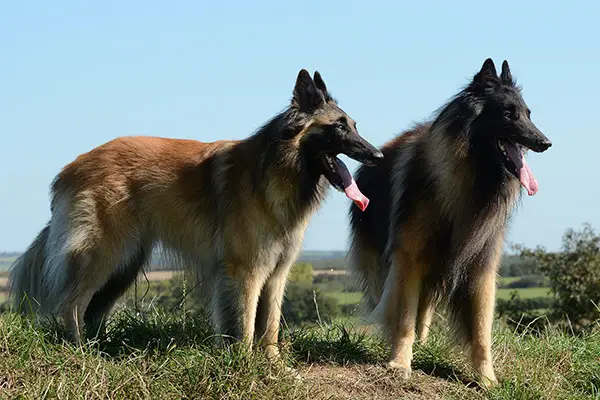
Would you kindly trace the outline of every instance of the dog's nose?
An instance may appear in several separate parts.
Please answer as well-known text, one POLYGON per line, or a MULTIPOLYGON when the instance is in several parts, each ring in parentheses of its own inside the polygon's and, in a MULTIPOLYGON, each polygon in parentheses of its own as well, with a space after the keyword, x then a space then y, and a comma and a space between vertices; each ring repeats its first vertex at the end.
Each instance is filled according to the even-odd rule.
POLYGON ((382 160, 384 157, 383 153, 379 150, 374 153, 373 154, 373 158, 378 161, 382 160))
POLYGON ((547 140, 544 140, 541 144, 541 145, 544 149, 545 150, 546 150, 552 146, 552 142, 551 141, 546 139, 547 140))

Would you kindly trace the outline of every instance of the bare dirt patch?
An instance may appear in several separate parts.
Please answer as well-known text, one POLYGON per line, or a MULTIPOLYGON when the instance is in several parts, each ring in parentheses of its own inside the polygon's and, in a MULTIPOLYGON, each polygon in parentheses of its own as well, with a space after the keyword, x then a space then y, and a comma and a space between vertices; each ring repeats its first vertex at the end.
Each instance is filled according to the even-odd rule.
POLYGON ((420 371, 413 371, 410 380, 404 380, 394 371, 381 366, 365 365, 334 366, 324 365, 311 365, 300 372, 301 377, 311 389, 315 399, 372 399, 376 400, 383 399, 425 399, 432 400, 453 398, 460 399, 484 399, 482 393, 476 390, 467 388, 462 384, 424 374, 420 371))

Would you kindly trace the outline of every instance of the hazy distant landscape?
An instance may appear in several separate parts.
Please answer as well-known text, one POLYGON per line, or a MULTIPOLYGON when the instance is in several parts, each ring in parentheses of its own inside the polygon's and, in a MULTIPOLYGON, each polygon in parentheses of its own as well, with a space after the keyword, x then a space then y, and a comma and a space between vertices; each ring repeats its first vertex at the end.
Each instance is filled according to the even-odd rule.
MULTIPOLYGON (((308 250, 302 252, 296 263, 308 263, 312 265, 314 275, 330 276, 337 276, 341 275, 340 280, 347 281, 346 274, 345 252, 337 250, 323 251, 308 250)), ((509 288, 503 286, 517 281, 521 278, 512 274, 505 274, 500 279, 499 283, 500 287, 497 292, 497 297, 501 299, 509 299, 512 293, 516 291, 522 299, 529 299, 550 296, 549 287, 509 288)), ((169 280, 180 272, 174 271, 171 265, 157 251, 149 265, 145 268, 146 278, 151 282, 169 280)), ((13 252, 0 253, 0 301, 4 300, 6 295, 7 273, 10 266, 21 253, 13 252)), ((330 295, 343 305, 357 304, 362 297, 361 292, 336 290, 327 290, 324 292, 330 295)), ((504 272, 508 271, 506 266, 521 263, 517 255, 505 255, 503 260, 504 272)))

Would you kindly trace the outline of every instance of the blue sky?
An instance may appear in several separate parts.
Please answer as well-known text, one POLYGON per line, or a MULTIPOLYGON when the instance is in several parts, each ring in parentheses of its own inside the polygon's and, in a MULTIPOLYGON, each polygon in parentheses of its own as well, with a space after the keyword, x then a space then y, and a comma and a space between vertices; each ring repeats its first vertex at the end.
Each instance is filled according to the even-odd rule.
MULTIPOLYGON (((498 66, 507 58, 532 111, 532 119, 555 144, 546 154, 530 154, 528 161, 541 186, 537 196, 525 197, 514 219, 508 241, 557 248, 564 230, 588 221, 600 229, 599 140, 597 115, 600 104, 600 25, 597 20, 600 4, 592 2, 549 3, 540 1, 464 2, 377 2, 355 1, 249 2, 68 1, 2 2, 0 13, 0 250, 23 250, 50 217, 48 186, 61 167, 81 153, 118 136, 143 134, 211 141, 226 138, 244 138, 288 104, 299 68, 318 69, 338 102, 358 123, 360 134, 379 146, 415 121, 426 119, 477 72, 485 58, 492 57, 498 66)), ((334 190, 312 221, 303 246, 308 249, 344 249, 347 242, 347 198, 334 190)), ((353 171, 358 164, 348 161, 353 171)))

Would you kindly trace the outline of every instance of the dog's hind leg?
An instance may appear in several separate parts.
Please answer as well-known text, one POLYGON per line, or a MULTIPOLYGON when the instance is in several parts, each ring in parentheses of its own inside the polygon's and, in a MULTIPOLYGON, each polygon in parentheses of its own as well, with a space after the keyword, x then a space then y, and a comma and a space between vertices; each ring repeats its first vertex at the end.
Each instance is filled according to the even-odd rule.
POLYGON ((242 340, 248 349, 252 348, 254 337, 257 309, 261 290, 267 277, 265 268, 242 268, 232 265, 228 265, 218 279, 213 289, 212 303, 213 319, 219 333, 242 340))
POLYGON ((62 316, 67 329, 76 343, 80 344, 84 338, 85 314, 95 293, 104 286, 115 269, 116 262, 120 255, 113 256, 109 250, 115 247, 96 245, 92 248, 80 247, 78 251, 69 251, 64 258, 66 266, 59 286, 54 285, 57 299, 56 311, 62 316))
POLYGON ((84 337, 84 314, 94 292, 97 279, 96 272, 100 269, 94 267, 93 258, 90 254, 75 254, 71 252, 66 256, 67 264, 67 274, 64 284, 63 299, 59 308, 62 316, 65 327, 70 334, 72 339, 79 346, 82 342, 84 337))
POLYGON ((364 294, 363 300, 369 309, 374 309, 379 302, 382 295, 384 283, 389 270, 386 264, 382 262, 382 257, 380 253, 367 244, 365 240, 355 233, 353 236, 353 242, 346 258, 349 272, 354 280, 361 288, 364 294))
POLYGON ((410 256, 401 249, 395 253, 393 269, 388 278, 393 278, 387 283, 394 286, 387 297, 385 292, 388 288, 384 289, 386 309, 386 322, 392 338, 392 351, 388 366, 399 370, 404 378, 409 378, 411 373, 412 349, 415 338, 415 329, 421 289, 421 281, 423 274, 423 265, 412 260, 410 256))
POLYGON ((421 297, 419 301, 417 321, 417 335, 418 341, 422 344, 426 343, 429 334, 433 316, 435 311, 435 306, 434 302, 431 298, 431 296, 424 292, 421 292, 421 297))
POLYGON ((87 335, 98 336, 102 336, 105 331, 106 319, 108 315, 115 303, 133 283, 137 277, 141 269, 145 264, 151 251, 152 247, 140 245, 138 249, 129 260, 125 260, 110 277, 108 281, 94 294, 85 312, 84 319, 87 335))

